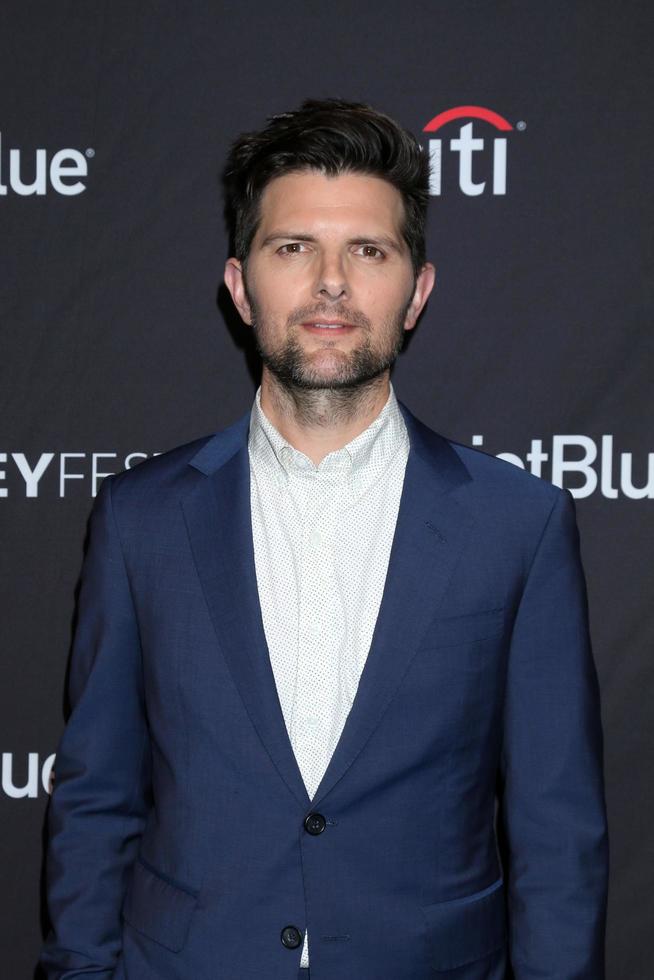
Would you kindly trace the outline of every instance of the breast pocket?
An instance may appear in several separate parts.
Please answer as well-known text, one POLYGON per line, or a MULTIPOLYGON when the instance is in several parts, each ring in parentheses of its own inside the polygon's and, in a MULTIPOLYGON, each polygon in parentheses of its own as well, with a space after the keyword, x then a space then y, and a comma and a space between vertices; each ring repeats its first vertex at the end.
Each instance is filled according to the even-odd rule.
POLYGON ((438 617, 431 625, 423 642, 423 647, 442 647, 474 643, 501 636, 504 630, 504 607, 499 606, 466 614, 438 617))
POLYGON ((430 964, 435 971, 448 971, 486 957, 504 945, 507 936, 505 902, 503 882, 502 877, 480 892, 452 900, 422 907, 426 928, 430 964))

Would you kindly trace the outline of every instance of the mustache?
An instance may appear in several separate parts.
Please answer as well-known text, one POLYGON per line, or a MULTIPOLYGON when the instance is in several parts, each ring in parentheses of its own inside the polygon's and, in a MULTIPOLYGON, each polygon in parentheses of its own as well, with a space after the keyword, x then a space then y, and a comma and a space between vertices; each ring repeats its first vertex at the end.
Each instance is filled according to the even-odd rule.
POLYGON ((291 312, 287 319, 287 327, 307 322, 317 317, 331 318, 335 321, 341 321, 370 330, 371 322, 367 316, 360 311, 352 310, 341 304, 321 304, 317 305, 299 307, 291 312))

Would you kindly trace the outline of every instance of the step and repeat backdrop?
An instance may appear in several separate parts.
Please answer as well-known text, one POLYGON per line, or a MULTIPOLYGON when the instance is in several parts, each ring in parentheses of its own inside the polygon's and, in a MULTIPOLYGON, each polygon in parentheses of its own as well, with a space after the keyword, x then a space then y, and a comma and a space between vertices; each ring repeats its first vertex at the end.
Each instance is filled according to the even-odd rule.
POLYGON ((2 580, 0 976, 32 979, 44 921, 42 898, 43 827, 56 748, 66 717, 65 681, 88 514, 103 477, 228 424, 249 409, 258 376, 250 338, 232 311, 221 282, 227 250, 218 177, 231 139, 308 97, 334 96, 368 102, 395 117, 419 137, 432 162, 429 253, 437 268, 437 288, 393 375, 397 393, 420 418, 445 435, 498 456, 571 490, 576 499, 589 594, 594 651, 601 684, 612 867, 607 954, 609 980, 651 978, 654 831, 652 701, 654 439, 651 425, 654 357, 651 320, 652 202, 652 6, 646 2, 460 2, 292 3, 149 0, 83 3, 8 2, 0 14, 0 275, 2 355, 0 359, 0 501, 2 580))

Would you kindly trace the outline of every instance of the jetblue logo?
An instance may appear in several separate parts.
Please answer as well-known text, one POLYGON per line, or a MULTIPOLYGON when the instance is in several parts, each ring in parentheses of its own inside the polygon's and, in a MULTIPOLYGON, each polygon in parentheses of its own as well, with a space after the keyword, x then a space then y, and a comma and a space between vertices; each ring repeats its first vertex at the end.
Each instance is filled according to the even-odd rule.
MULTIPOLYGON (((503 136, 488 137, 488 126, 500 133, 513 131, 513 127, 506 119, 494 111, 478 106, 460 106, 440 113, 428 122, 423 131, 430 135, 429 144, 430 170, 430 195, 439 196, 443 193, 443 179, 450 166, 458 171, 458 187, 464 195, 474 197, 488 192, 496 196, 507 195, 507 138, 503 136), (457 134, 446 140, 441 136, 434 138, 430 136, 455 121, 462 121, 457 134), (476 135, 475 122, 479 132, 487 135, 476 135)), ((525 124, 520 122, 516 128, 524 130, 525 124)))
MULTIPOLYGON (((532 439, 530 448, 523 456, 513 452, 500 452, 498 457, 570 491, 574 498, 586 498, 598 492, 606 499, 627 498, 633 500, 654 499, 654 452, 648 452, 636 460, 633 453, 615 450, 613 434, 604 434, 599 441, 583 434, 555 434, 545 449, 541 438, 532 439)), ((484 448, 484 438, 481 433, 472 436, 472 446, 484 448)))
POLYGON ((42 760, 37 752, 22 753, 17 756, 10 752, 2 752, 2 775, 1 784, 4 795, 13 799, 36 798, 42 793, 51 794, 54 782, 54 773, 53 768, 55 760, 54 753, 42 760))
POLYGON ((2 133, 0 133, 0 197, 6 196, 11 192, 20 196, 45 196, 49 190, 64 196, 75 196, 85 192, 86 186, 84 180, 88 175, 88 158, 94 157, 94 151, 88 148, 85 153, 72 148, 61 149, 51 154, 44 148, 38 148, 35 152, 28 154, 18 148, 10 148, 3 152, 2 133))

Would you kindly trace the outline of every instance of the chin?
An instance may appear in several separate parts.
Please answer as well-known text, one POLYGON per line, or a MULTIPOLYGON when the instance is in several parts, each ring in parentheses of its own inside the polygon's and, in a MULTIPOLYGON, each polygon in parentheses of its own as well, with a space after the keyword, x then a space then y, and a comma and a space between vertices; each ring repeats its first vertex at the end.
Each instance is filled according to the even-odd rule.
POLYGON ((341 352, 337 352, 337 356, 332 356, 330 351, 330 356, 308 359, 303 366, 302 373, 305 377, 319 379, 325 382, 331 381, 336 382, 343 378, 352 374, 352 367, 348 357, 341 352))

